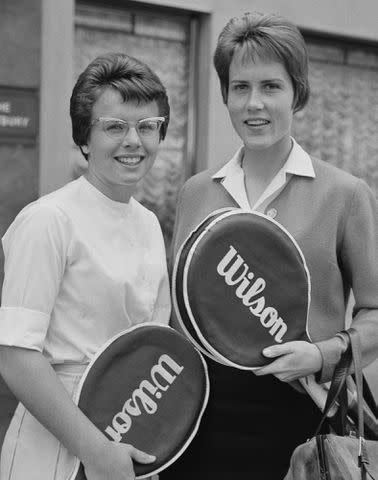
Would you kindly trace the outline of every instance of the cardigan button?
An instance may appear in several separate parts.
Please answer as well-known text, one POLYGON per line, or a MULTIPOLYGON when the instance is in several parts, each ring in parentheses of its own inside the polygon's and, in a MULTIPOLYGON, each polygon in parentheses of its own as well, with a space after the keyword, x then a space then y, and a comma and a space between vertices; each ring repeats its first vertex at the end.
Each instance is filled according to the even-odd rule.
POLYGON ((277 211, 275 208, 272 208, 267 211, 267 216, 268 216, 273 219, 276 217, 278 212, 277 211))

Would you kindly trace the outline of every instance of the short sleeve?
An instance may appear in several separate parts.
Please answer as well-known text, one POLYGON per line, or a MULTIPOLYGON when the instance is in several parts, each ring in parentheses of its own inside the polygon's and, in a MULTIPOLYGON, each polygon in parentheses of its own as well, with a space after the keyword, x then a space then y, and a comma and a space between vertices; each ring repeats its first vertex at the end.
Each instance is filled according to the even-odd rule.
POLYGON ((22 347, 42 351, 52 312, 64 272, 66 261, 68 245, 67 218, 56 208, 35 202, 24 209, 16 218, 2 239, 5 260, 4 269, 4 280, 2 294, 2 304, 0 310, 0 344, 5 345, 22 347))

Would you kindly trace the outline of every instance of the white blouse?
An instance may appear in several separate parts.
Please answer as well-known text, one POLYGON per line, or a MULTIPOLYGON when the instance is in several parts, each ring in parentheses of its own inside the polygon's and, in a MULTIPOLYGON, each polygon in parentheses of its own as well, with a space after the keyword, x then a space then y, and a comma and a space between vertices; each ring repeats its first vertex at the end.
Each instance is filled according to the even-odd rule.
POLYGON ((169 286, 163 237, 157 218, 133 198, 127 204, 114 201, 105 196, 87 181, 83 176, 62 188, 37 200, 22 210, 3 237, 3 245, 5 260, 5 275, 0 312, 0 344, 42 351, 51 363, 86 363, 102 345, 114 335, 133 325, 150 321, 163 324, 168 324, 170 313, 169 286))

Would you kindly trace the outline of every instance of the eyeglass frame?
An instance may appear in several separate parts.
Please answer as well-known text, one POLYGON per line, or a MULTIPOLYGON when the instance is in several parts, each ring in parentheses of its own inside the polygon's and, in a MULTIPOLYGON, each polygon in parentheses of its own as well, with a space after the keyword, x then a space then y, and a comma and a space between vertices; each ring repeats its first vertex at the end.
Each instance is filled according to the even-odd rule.
MULTIPOLYGON (((111 120, 119 122, 128 126, 128 131, 126 129, 123 137, 120 136, 117 140, 122 141, 130 131, 130 128, 134 128, 140 137, 139 131, 138 133, 137 125, 141 122, 154 120, 159 122, 159 127, 156 133, 160 133, 161 126, 165 123, 166 119, 165 117, 161 116, 152 117, 148 117, 141 119, 136 122, 131 123, 121 119, 114 117, 101 116, 96 118, 90 123, 90 128, 97 123, 106 120, 111 120)), ((115 141, 115 137, 111 137, 103 128, 104 134, 115 141)))

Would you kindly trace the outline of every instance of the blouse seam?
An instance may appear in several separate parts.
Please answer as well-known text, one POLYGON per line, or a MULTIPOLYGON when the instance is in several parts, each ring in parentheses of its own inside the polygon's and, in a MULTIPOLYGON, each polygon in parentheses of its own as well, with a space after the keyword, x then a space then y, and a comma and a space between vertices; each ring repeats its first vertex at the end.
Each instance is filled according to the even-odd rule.
POLYGON ((23 311, 36 313, 44 316, 48 318, 50 318, 50 315, 44 312, 42 312, 38 310, 36 310, 21 306, 1 306, 0 311, 5 310, 23 310, 23 311))
MULTIPOLYGON (((50 203, 44 202, 40 202, 40 205, 46 207, 51 211, 53 212, 57 212, 70 226, 72 232, 74 230, 72 222, 69 216, 61 206, 57 203, 52 204, 50 203)), ((72 235, 68 235, 68 240, 65 253, 65 260, 66 258, 65 265, 67 262, 68 257, 70 250, 71 252, 72 239, 72 235)))

